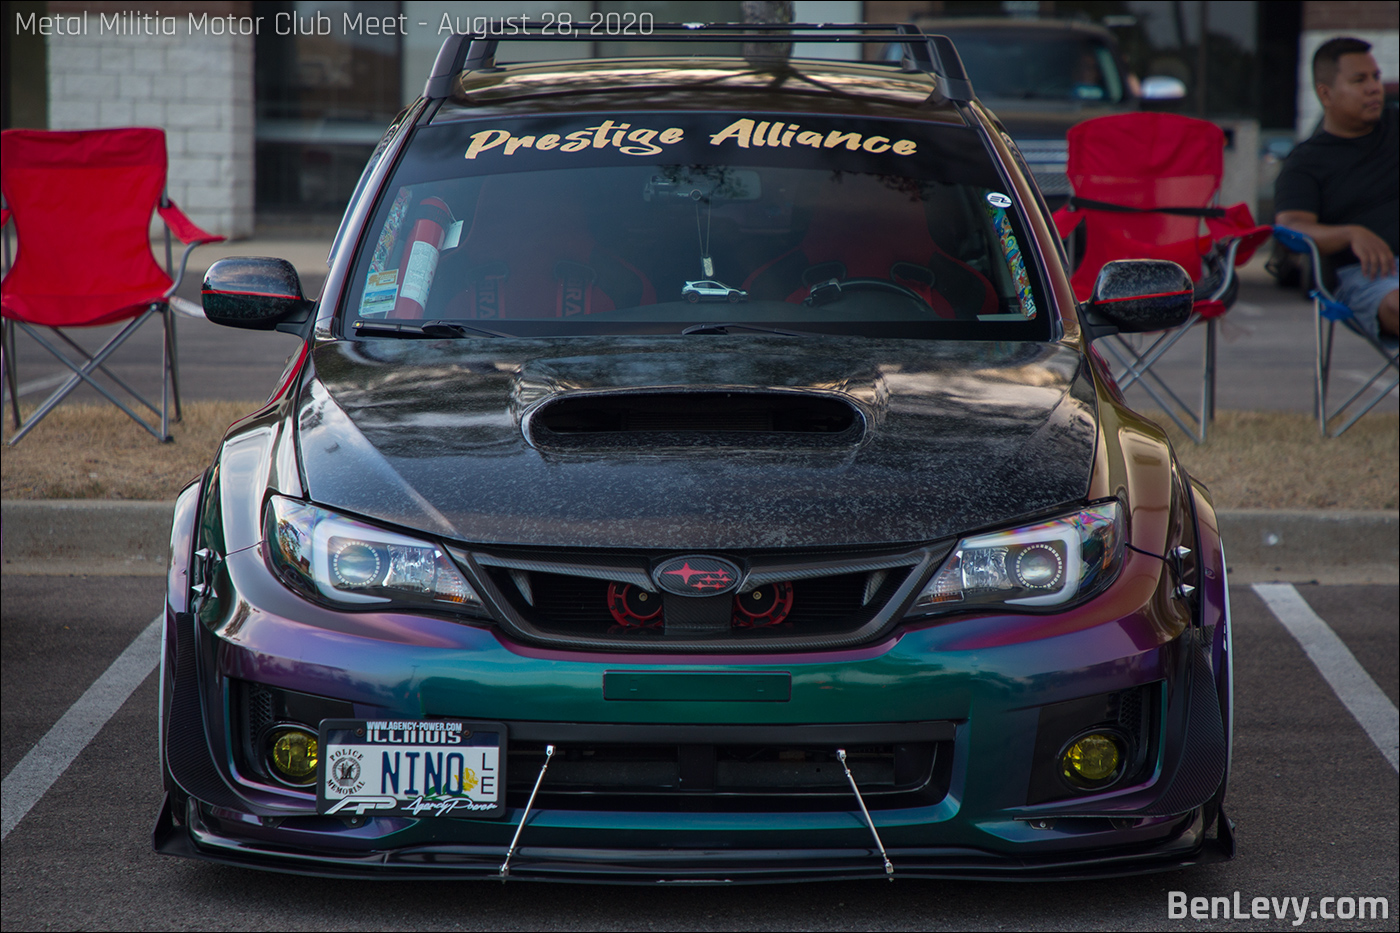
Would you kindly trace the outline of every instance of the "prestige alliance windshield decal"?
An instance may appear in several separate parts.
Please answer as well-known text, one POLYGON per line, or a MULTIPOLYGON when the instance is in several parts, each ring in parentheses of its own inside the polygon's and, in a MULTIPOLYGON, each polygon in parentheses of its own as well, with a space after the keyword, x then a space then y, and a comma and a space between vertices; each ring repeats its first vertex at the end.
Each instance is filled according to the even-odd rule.
MULTIPOLYGON (((472 134, 464 157, 473 161, 485 152, 511 157, 523 149, 572 153, 598 149, 613 149, 624 154, 636 156, 655 155, 684 140, 685 133, 682 127, 651 128, 608 119, 598 124, 566 133, 527 134, 517 135, 506 129, 486 129, 472 134)), ((866 135, 854 130, 831 129, 823 132, 803 128, 800 124, 781 121, 741 118, 708 137, 711 145, 743 148, 788 148, 802 146, 818 149, 841 149, 910 156, 917 152, 916 140, 895 139, 879 134, 866 135)))

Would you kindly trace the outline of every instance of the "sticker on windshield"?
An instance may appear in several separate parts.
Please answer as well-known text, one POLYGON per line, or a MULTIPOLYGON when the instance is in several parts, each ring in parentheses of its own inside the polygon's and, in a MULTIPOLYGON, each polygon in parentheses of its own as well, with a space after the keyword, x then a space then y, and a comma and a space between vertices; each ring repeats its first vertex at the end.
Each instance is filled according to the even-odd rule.
POLYGON ((1010 197, 1003 193, 999 192, 988 192, 985 197, 986 201, 993 206, 997 208, 1007 208, 1012 205, 1012 201, 1010 197))
POLYGON ((370 267, 371 272, 382 272, 389 263, 392 250, 411 196, 411 188, 405 187, 400 190, 391 208, 373 254, 370 267))
POLYGON ((660 128, 634 127, 631 123, 606 120, 599 124, 564 134, 525 135, 517 136, 505 129, 489 129, 472 134, 464 158, 474 161, 483 152, 499 149, 501 154, 511 156, 521 149, 552 150, 569 153, 611 147, 627 155, 641 156, 658 154, 664 151, 663 145, 669 146, 684 140, 684 130, 679 127, 660 128))
POLYGON ((363 317, 387 317, 394 307, 397 297, 398 269, 385 270, 387 271, 369 273, 360 306, 359 314, 363 317))
POLYGON ((1021 316, 1026 320, 1033 320, 1036 316, 1036 308, 1023 256, 1010 223, 1003 208, 994 204, 992 196, 999 193, 993 192, 987 195, 987 212, 997 232, 1002 252, 1012 276, 1018 296, 1021 316))
MULTIPOLYGON (((466 160, 475 160, 486 152, 509 157, 526 150, 572 153, 601 149, 612 149, 627 155, 640 156, 656 155, 685 140, 685 131, 682 127, 650 128, 608 119, 595 125, 564 133, 515 135, 508 129, 487 129, 472 134, 464 155, 466 160)), ((877 154, 890 153, 900 156, 913 156, 919 148, 916 141, 844 129, 818 130, 798 123, 740 118, 708 136, 710 146, 735 146, 741 149, 769 147, 782 148, 842 149, 877 154)))
POLYGON ((425 307, 434 279, 440 252, 429 243, 415 239, 408 257, 401 292, 403 297, 425 307))
POLYGON ((740 148, 761 147, 790 147, 794 145, 820 149, 844 148, 851 151, 862 150, 876 154, 888 152, 903 156, 913 155, 917 150, 917 142, 907 139, 893 140, 889 137, 880 135, 865 136, 855 131, 831 130, 825 133, 804 129, 800 124, 777 121, 757 121, 747 118, 741 118, 710 137, 710 144, 716 146, 731 141, 740 148))

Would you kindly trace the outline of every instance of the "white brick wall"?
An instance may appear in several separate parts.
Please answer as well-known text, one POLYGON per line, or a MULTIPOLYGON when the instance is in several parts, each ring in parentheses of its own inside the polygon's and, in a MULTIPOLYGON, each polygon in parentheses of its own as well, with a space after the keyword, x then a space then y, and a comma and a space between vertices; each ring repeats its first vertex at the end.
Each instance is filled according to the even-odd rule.
MULTIPOLYGON (((214 36, 188 33, 188 17, 176 17, 176 36, 100 34, 93 16, 88 35, 50 36, 48 42, 49 127, 53 129, 85 129, 130 126, 155 126, 165 129, 170 165, 168 184, 169 195, 198 225, 210 231, 234 238, 252 235, 254 218, 254 179, 253 38, 249 36, 214 36)), ((152 231, 162 229, 157 219, 152 231)))

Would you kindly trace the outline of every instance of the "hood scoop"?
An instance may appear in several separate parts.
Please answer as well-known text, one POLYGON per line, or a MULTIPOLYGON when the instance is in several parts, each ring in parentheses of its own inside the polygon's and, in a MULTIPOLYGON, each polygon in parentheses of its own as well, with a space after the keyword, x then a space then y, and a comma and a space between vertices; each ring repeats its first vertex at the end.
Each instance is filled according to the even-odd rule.
POLYGON ((526 417, 526 434, 537 447, 655 446, 738 445, 743 446, 850 445, 859 442, 866 421, 856 405, 836 396, 799 392, 680 391, 650 392, 631 391, 561 395, 541 405, 526 417))

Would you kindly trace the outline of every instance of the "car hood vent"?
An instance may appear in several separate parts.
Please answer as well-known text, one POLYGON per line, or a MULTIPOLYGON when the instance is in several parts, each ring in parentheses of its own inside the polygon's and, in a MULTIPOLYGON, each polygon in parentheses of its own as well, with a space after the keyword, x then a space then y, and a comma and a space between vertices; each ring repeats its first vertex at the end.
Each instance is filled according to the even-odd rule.
POLYGON ((545 402, 526 417, 526 433, 537 446, 626 445, 632 443, 688 444, 693 443, 723 443, 728 438, 747 445, 763 444, 765 435, 774 442, 857 443, 866 421, 854 404, 836 396, 798 392, 683 391, 568 393, 545 402))

